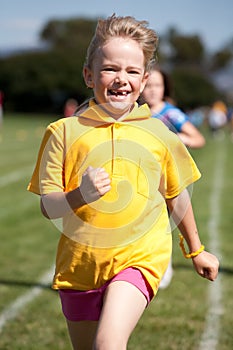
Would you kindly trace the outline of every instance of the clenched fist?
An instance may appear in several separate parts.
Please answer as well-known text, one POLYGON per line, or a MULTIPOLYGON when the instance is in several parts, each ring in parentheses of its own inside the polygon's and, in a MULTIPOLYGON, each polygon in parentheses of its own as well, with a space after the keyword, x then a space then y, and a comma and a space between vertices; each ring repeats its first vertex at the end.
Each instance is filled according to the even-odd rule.
POLYGON ((111 181, 109 175, 105 170, 104 168, 94 168, 90 166, 89 166, 84 173, 82 177, 82 180, 79 189, 82 196, 85 202, 88 203, 94 202, 107 193, 111 188, 111 181))

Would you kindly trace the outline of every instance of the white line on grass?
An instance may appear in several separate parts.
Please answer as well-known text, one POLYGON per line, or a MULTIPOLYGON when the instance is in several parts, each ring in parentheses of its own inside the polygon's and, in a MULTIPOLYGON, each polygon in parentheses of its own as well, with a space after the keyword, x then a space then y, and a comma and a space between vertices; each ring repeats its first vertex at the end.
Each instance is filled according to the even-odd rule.
MULTIPOLYGON (((20 312, 23 308, 25 306, 31 302, 42 292, 43 288, 43 287, 38 285, 38 286, 32 288, 27 292, 20 296, 6 308, 5 309, 0 315, 0 333, 2 332, 3 328, 7 322, 15 318, 20 312)), ((54 267, 53 267, 47 271, 41 278, 38 282, 38 284, 47 284, 51 282, 54 271, 54 267)))
MULTIPOLYGON (((32 168, 30 165, 19 170, 11 172, 7 174, 0 176, 0 188, 2 188, 11 184, 18 181, 27 176, 31 170, 32 168)), ((9 215, 13 215, 13 209, 8 207, 3 206, 5 207, 1 207, 0 215, 0 219, 2 219, 8 216, 9 215)), ((27 201, 23 201, 20 205, 20 206, 21 211, 23 208, 26 209, 30 206, 32 205, 33 201, 34 200, 32 196, 27 196, 27 201)), ((25 193, 27 192, 25 187, 25 193)))
MULTIPOLYGON (((216 157, 214 173, 213 174, 213 182, 211 194, 210 199, 210 217, 208 223, 208 229, 209 241, 208 245, 211 252, 220 258, 219 237, 218 226, 220 222, 221 212, 221 203, 220 205, 221 194, 224 178, 224 166, 225 162, 226 152, 223 147, 223 142, 219 145, 216 157)), ((219 275, 217 279, 214 283, 209 282, 208 294, 209 306, 208 311, 206 316, 205 325, 204 331, 201 338, 199 349, 202 350, 215 350, 218 344, 219 339, 220 325, 220 318, 223 312, 222 297, 222 287, 221 276, 219 275)))
MULTIPOLYGON (((38 282, 38 286, 32 288, 27 292, 20 296, 13 302, 7 307, 6 307, 0 315, 0 333, 2 332, 3 328, 8 321, 14 319, 24 307, 32 301, 42 292, 43 288, 40 284, 47 284, 51 282, 54 271, 54 267, 52 267, 44 274, 38 282)), ((0 188, 10 184, 17 181, 22 178, 31 170, 31 166, 30 166, 24 168, 7 174, 0 177, 0 188)))

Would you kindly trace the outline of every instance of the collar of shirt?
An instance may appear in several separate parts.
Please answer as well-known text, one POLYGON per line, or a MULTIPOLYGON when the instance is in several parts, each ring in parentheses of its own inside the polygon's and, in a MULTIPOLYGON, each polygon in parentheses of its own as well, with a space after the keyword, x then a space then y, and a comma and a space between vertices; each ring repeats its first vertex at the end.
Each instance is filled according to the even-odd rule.
POLYGON ((123 118, 121 118, 117 120, 112 117, 100 106, 93 100, 95 99, 91 99, 89 102, 89 106, 85 111, 81 113, 79 117, 81 117, 98 121, 109 123, 126 122, 134 120, 140 120, 147 119, 151 118, 151 113, 149 108, 147 104, 146 104, 139 106, 136 101, 131 112, 123 118))

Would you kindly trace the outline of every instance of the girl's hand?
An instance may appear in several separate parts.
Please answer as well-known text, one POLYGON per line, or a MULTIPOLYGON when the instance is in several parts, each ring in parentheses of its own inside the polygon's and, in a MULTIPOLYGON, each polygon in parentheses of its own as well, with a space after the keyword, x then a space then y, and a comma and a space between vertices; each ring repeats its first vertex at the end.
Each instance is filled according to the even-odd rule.
POLYGON ((203 251, 203 252, 196 256, 197 257, 192 258, 194 266, 198 274, 202 276, 203 278, 207 278, 208 280, 213 281, 217 278, 219 266, 219 262, 217 258, 212 254, 206 251, 203 251))
POLYGON ((93 202, 97 200, 104 195, 111 189, 111 184, 110 186, 111 181, 108 173, 102 168, 94 168, 90 166, 89 166, 84 173, 82 177, 82 180, 80 185, 79 190, 85 202, 85 203, 89 203, 93 202))

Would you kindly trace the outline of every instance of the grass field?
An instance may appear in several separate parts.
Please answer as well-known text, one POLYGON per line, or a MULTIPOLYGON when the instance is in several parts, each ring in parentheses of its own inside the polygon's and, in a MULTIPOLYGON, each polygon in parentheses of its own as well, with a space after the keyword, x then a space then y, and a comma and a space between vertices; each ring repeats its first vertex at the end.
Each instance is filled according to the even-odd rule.
MULTIPOLYGON (((37 196, 27 192, 26 188, 32 172, 41 138, 45 127, 53 118, 46 117, 25 117, 18 115, 6 115, 4 121, 4 126, 1 131, 0 154, 0 312, 0 350, 69 350, 70 346, 65 324, 61 311, 57 293, 50 288, 50 279, 42 276, 53 267, 59 233, 52 223, 42 217, 37 196)), ((203 175, 202 179, 195 184, 192 199, 200 234, 206 247, 217 253, 221 264, 221 269, 218 282, 211 283, 201 278, 194 272, 191 263, 183 258, 178 245, 177 232, 174 232, 174 251, 173 255, 174 275, 171 285, 166 290, 161 290, 144 314, 129 342, 128 350, 205 350, 233 350, 233 305, 232 294, 233 280, 232 239, 233 227, 233 180, 233 145, 227 132, 224 140, 212 139, 206 130, 207 143, 204 149, 191 151, 203 175), (207 343, 202 343, 207 337, 207 343)))

